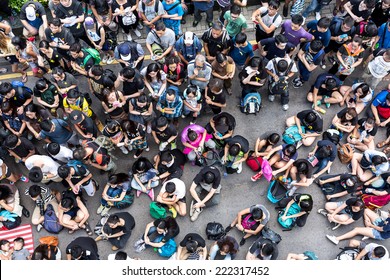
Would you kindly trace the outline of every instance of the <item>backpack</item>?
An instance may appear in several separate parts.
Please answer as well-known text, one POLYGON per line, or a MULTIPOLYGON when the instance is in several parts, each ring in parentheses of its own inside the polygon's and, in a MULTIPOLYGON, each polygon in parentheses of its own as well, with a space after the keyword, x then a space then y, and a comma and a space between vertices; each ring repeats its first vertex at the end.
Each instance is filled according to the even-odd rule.
POLYGON ((117 79, 117 77, 111 69, 105 68, 103 72, 103 76, 107 77, 113 82, 115 82, 117 79))
POLYGON ((252 214, 248 214, 242 219, 241 224, 242 225, 244 229, 248 229, 250 230, 254 224, 255 225, 258 222, 256 221, 255 221, 252 217, 252 214), (250 219, 252 218, 252 220, 250 219))
POLYGON ((278 244, 282 239, 282 237, 277 233, 273 230, 266 226, 261 230, 261 233, 262 237, 266 239, 271 241, 273 243, 278 244))
MULTIPOLYGON (((155 13, 156 17, 157 16, 159 7, 160 0, 156 0, 155 3, 154 7, 155 13)), ((146 6, 143 0, 142 3, 142 10, 145 14, 145 8, 146 6)))
MULTIPOLYGON (((282 231, 290 230, 295 226, 297 218, 289 218, 284 221, 282 220, 282 216, 283 216, 285 212, 285 208, 284 210, 280 211, 278 215, 278 223, 285 229, 282 231)), ((289 208, 286 216, 290 216, 299 213, 301 210, 300 206, 295 202, 289 208)))
POLYGON ((261 167, 263 159, 262 157, 257 157, 253 156, 254 153, 251 154, 246 161, 247 166, 251 168, 251 170, 256 171, 254 172, 259 172, 261 169, 261 167))
MULTIPOLYGON (((295 124, 294 126, 288 127, 285 131, 282 136, 283 141, 287 144, 295 144, 301 140, 302 140, 302 136, 299 133, 298 127, 295 124)), ((301 126, 302 133, 305 133, 306 130, 304 126, 301 126)))
POLYGON ((207 239, 212 240, 218 240, 225 236, 226 234, 225 230, 221 223, 215 222, 209 222, 206 227, 206 233, 207 239))
POLYGON ((122 200, 114 202, 114 207, 121 210, 126 208, 132 205, 134 200, 134 194, 131 188, 130 190, 126 192, 126 194, 122 200))
POLYGON ((341 162, 341 163, 345 164, 350 162, 352 159, 354 151, 349 142, 338 147, 337 152, 338 152, 338 156, 341 162))
POLYGON ((155 202, 151 202, 150 206, 150 210, 149 211, 151 216, 156 219, 166 218, 167 216, 167 212, 166 208, 162 206, 163 205, 159 203, 154 201, 155 202))
POLYGON ((336 145, 338 145, 340 141, 340 131, 339 131, 336 129, 327 129, 323 134, 322 138, 324 139, 322 140, 328 140, 335 144, 336 145))
POLYGON ((80 169, 78 168, 85 167, 84 163, 83 163, 80 161, 72 159, 68 161, 67 166, 74 168, 74 169, 77 174, 79 170, 80 169))
POLYGON ((58 233, 64 228, 60 223, 57 217, 52 205, 48 203, 47 208, 44 214, 44 219, 43 226, 47 232, 58 234, 56 233, 58 233))
POLYGON ((255 115, 260 111, 261 105, 261 97, 259 93, 258 92, 254 92, 252 93, 248 93, 241 101, 240 108, 242 113, 249 114, 255 114, 255 115))
POLYGON ((340 247, 341 251, 336 257, 335 260, 354 260, 357 256, 359 254, 359 250, 358 248, 350 247, 343 247, 345 248, 341 248, 340 247))
POLYGON ((109 216, 109 214, 105 214, 107 215, 103 215, 101 219, 99 221, 94 228, 94 233, 99 236, 102 235, 103 232, 102 231, 103 228, 106 223, 107 220, 109 216))
POLYGON ((111 139, 103 135, 99 135, 94 141, 90 141, 83 145, 85 146, 89 146, 93 148, 95 150, 93 154, 97 162, 98 162, 99 158, 101 161, 101 157, 103 157, 103 155, 107 155, 113 159, 117 158, 111 154, 113 153, 111 153, 115 148, 115 146, 111 140, 111 139))
POLYGON ((363 201, 367 208, 374 210, 378 208, 381 208, 390 202, 390 194, 378 196, 370 194, 363 194, 361 197, 363 201))
POLYGON ((49 246, 53 246, 57 247, 59 243, 58 237, 54 236, 45 236, 40 238, 39 237, 39 242, 40 244, 44 244, 49 246))
POLYGON ((162 257, 168 258, 172 256, 176 251, 177 249, 177 245, 174 239, 172 238, 171 238, 161 247, 157 249, 158 254, 162 257))
MULTIPOLYGON (((182 66, 181 63, 178 63, 176 69, 177 81, 179 80, 180 74, 182 70, 182 66)), ((167 73, 168 73, 169 70, 168 65, 164 64, 163 69, 164 72, 167 73)))
POLYGON ((280 94, 282 95, 287 93, 288 91, 288 82, 284 79, 288 74, 291 70, 295 62, 291 61, 289 65, 285 72, 279 72, 277 69, 277 64, 275 59, 274 59, 272 60, 275 73, 279 78, 278 82, 274 81, 269 84, 269 91, 273 94, 280 94))
POLYGON ((84 59, 82 64, 81 67, 85 67, 84 66, 88 61, 91 57, 94 61, 95 66, 96 65, 100 64, 101 60, 100 54, 96 49, 92 48, 87 48, 83 49, 87 54, 84 59))
POLYGON ((306 251, 303 253, 307 258, 307 260, 318 260, 318 258, 316 254, 314 252, 310 251, 306 251))

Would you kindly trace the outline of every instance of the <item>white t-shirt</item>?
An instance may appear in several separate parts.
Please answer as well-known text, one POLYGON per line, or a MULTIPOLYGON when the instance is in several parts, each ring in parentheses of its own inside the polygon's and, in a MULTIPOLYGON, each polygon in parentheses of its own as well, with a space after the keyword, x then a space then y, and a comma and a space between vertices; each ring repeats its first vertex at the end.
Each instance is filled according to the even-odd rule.
MULTIPOLYGON (((6 174, 3 174, 2 169, 1 167, 4 163, 2 159, 0 159, 0 177, 2 177, 4 175, 6 174)), ((6 165, 6 169, 5 172, 7 173, 8 168, 6 165)))
MULTIPOLYGON (((373 96, 373 91, 370 87, 369 92, 365 97, 361 99, 362 102, 367 103, 371 101, 373 96)), ((363 83, 356 83, 352 85, 352 90, 354 91, 363 83)))
POLYGON ((163 184, 163 185, 160 191, 160 194, 162 194, 166 192, 166 190, 165 188, 167 183, 170 182, 174 183, 176 187, 176 189, 174 193, 173 194, 174 196, 175 194, 178 199, 182 199, 185 196, 186 192, 186 188, 185 184, 182 180, 175 178, 172 179, 167 181, 163 184))
POLYGON ((60 150, 58 154, 54 156, 51 156, 55 159, 64 163, 66 163, 70 160, 73 159, 73 151, 70 149, 64 146, 60 145, 60 150))
MULTIPOLYGON (((283 59, 287 61, 287 62, 289 66, 292 60, 287 56, 284 58, 275 58, 269 61, 266 66, 266 69, 270 71, 275 74, 276 72, 275 70, 273 61, 275 60, 275 62, 276 66, 278 62, 283 59)), ((290 72, 297 73, 298 71, 298 70, 295 63, 293 63, 293 65, 290 71, 290 72)), ((272 78, 270 75, 269 77, 270 81, 272 78)))
POLYGON ((368 68, 369 68, 371 74, 376 78, 382 78, 386 76, 390 70, 390 62, 386 62, 383 58, 383 56, 378 56, 368 64, 368 68))
POLYGON ((43 155, 32 155, 25 161, 25 165, 28 170, 31 170, 34 166, 34 162, 39 161, 44 162, 44 164, 42 168, 41 168, 43 175, 45 175, 49 173, 54 175, 57 176, 58 172, 58 168, 60 165, 51 158, 49 156, 43 155))
MULTIPOLYGON (((371 259, 372 257, 373 252, 376 247, 381 246, 378 244, 374 243, 370 243, 366 245, 364 249, 368 254, 368 258, 371 259)), ((387 249, 382 245, 385 249, 386 253, 385 254, 382 258, 375 258, 372 260, 388 260, 389 258, 389 253, 387 249)))
MULTIPOLYGON (((153 5, 148 6, 142 3, 142 1, 139 1, 138 9, 139 11, 144 13, 148 21, 154 20, 153 19, 156 17, 155 4, 154 2, 153 5), (145 5, 145 12, 142 8, 143 5, 145 5)), ((163 15, 164 13, 165 12, 162 4, 161 1, 157 0, 154 0, 160 2, 158 6, 157 16, 158 15, 163 15)))
MULTIPOLYGON (((263 23, 268 27, 269 27, 272 25, 274 25, 277 29, 282 23, 282 17, 281 15, 277 13, 273 16, 271 18, 268 14, 268 9, 267 7, 261 7, 259 8, 260 14, 260 16, 266 12, 267 12, 267 14, 264 16, 262 18, 263 23), (274 19, 275 17, 275 21, 274 19)), ((259 24, 260 29, 264 31, 262 27, 259 24)))

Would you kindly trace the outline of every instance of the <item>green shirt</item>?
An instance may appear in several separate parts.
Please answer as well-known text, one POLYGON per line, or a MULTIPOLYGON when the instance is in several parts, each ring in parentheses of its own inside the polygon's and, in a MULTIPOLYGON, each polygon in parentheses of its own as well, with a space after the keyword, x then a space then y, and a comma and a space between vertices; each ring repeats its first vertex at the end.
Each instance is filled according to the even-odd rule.
POLYGON ((230 13, 232 12, 228 11, 224 14, 224 18, 228 23, 226 27, 226 29, 230 37, 232 38, 242 31, 242 29, 246 29, 247 27, 247 23, 245 18, 241 13, 240 15, 237 19, 233 20, 230 15, 230 13))

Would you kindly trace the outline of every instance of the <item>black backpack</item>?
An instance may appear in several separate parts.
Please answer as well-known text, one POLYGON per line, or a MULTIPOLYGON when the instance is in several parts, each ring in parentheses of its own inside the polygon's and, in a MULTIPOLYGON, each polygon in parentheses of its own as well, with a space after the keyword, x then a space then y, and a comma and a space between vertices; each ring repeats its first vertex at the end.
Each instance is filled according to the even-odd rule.
POLYGON ((215 222, 209 222, 206 227, 206 235, 209 240, 218 240, 225 236, 226 234, 224 228, 221 223, 215 222))
POLYGON ((340 132, 338 130, 334 129, 327 129, 323 134, 323 140, 328 140, 332 142, 336 145, 338 145, 340 141, 340 132))

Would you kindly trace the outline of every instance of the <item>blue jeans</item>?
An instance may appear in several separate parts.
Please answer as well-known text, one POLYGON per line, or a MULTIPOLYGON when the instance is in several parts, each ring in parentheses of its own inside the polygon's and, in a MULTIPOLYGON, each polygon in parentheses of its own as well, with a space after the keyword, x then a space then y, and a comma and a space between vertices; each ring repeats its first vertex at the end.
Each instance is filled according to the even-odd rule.
POLYGON ((311 72, 307 69, 303 63, 299 60, 298 62, 298 66, 300 75, 302 82, 307 82, 309 80, 311 72))
MULTIPOLYGON (((120 188, 115 188, 109 187, 107 191, 107 196, 114 198, 118 196, 122 193, 122 189, 120 188)), ((101 204, 104 206, 108 206, 108 204, 106 200, 102 199, 101 200, 101 204)))
POLYGON ((312 0, 308 7, 306 8, 302 14, 303 17, 305 18, 309 17, 307 16, 314 11, 315 12, 320 12, 321 8, 322 10, 322 5, 320 4, 318 0, 312 0))
POLYGON ((315 174, 319 172, 324 169, 327 165, 329 161, 329 158, 325 158, 321 159, 319 158, 318 153, 315 153, 315 158, 316 156, 319 161, 316 166, 317 166, 317 170, 313 173, 315 174))

